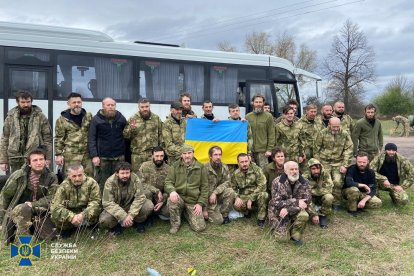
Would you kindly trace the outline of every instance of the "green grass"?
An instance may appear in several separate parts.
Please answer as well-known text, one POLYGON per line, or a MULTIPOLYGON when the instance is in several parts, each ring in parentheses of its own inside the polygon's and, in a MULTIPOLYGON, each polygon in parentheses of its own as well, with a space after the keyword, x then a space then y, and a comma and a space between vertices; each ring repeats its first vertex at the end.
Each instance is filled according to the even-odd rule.
MULTIPOLYGON (((76 260, 50 260, 50 243, 43 247, 41 259, 33 260, 33 267, 18 267, 18 258, 10 258, 9 247, 3 247, 0 251, 0 266, 2 275, 31 275, 35 274, 84 275, 108 274, 113 275, 147 275, 145 267, 152 267, 164 275, 187 275, 187 268, 194 267, 197 271, 197 275, 369 275, 414 275, 414 201, 404 207, 394 207, 386 193, 380 193, 384 204, 380 210, 368 211, 356 218, 351 217, 345 212, 340 212, 331 217, 329 229, 325 230, 309 224, 304 235, 305 245, 299 248, 292 245, 286 237, 271 237, 267 225, 263 231, 256 227, 254 219, 240 219, 223 226, 208 225, 207 230, 201 233, 192 232, 187 223, 183 224, 177 235, 169 235, 169 223, 159 221, 144 234, 138 234, 131 228, 118 237, 112 238, 102 231, 93 234, 95 239, 90 239, 90 230, 63 242, 76 242, 79 250, 76 260)), ((410 192, 410 197, 414 196, 414 192, 410 192)))

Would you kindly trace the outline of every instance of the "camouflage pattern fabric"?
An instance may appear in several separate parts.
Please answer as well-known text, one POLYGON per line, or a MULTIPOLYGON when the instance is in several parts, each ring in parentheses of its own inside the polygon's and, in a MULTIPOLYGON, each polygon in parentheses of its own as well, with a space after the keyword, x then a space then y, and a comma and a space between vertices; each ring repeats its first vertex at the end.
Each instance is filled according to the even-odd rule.
POLYGON ((396 122, 397 126, 396 124, 395 130, 397 129, 400 123, 403 127, 403 131, 402 131, 400 136, 403 136, 408 137, 410 133, 410 123, 408 119, 400 115, 396 116, 391 119, 396 122))
MULTIPOLYGON (((358 202, 363 199, 366 195, 366 193, 362 192, 356 187, 351 187, 343 190, 344 196, 344 197, 347 201, 347 207, 349 211, 357 211, 358 202)), ((371 199, 366 202, 365 208, 373 209, 377 209, 381 207, 382 203, 381 198, 380 200, 377 196, 373 196, 371 199)))
POLYGON ((170 215, 170 220, 171 228, 179 228, 181 224, 181 214, 184 210, 184 215, 189 224, 191 229, 196 232, 201 232, 206 228, 206 224, 204 218, 202 214, 198 215, 194 215, 193 211, 195 204, 191 204, 185 203, 180 196, 178 203, 173 203, 169 198, 167 203, 170 215))
POLYGON ((181 153, 181 149, 184 144, 185 139, 186 123, 187 125, 186 119, 182 118, 179 125, 171 115, 165 120, 165 121, 163 125, 162 131, 162 135, 165 146, 165 149, 171 164, 175 161, 179 160, 181 153))
POLYGON ((334 111, 332 117, 335 117, 340 118, 341 123, 341 127, 344 131, 345 130, 350 134, 352 134, 353 128, 354 130, 355 123, 351 116, 347 114, 345 114, 341 117, 339 117, 334 111))
POLYGON ((286 151, 285 162, 290 161, 294 161, 299 163, 299 157, 304 155, 304 146, 302 130, 300 125, 295 122, 289 125, 286 120, 282 119, 282 121, 275 126, 275 145, 281 146, 286 151))

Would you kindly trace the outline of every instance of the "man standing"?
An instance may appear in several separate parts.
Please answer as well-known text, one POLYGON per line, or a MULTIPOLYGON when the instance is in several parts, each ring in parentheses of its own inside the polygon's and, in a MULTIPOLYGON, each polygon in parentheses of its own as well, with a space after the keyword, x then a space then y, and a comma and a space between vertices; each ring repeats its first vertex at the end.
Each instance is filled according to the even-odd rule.
POLYGON ((244 213, 246 217, 251 217, 250 213, 254 206, 258 207, 257 224, 260 228, 264 227, 266 215, 266 207, 269 195, 266 191, 266 178, 263 173, 261 168, 255 165, 251 164, 249 155, 244 153, 240 153, 237 158, 239 167, 234 173, 231 178, 231 185, 236 194, 235 193, 234 209, 244 213))
POLYGON ((177 161, 172 165, 165 181, 165 190, 167 194, 169 194, 168 202, 171 226, 170 231, 171 235, 177 233, 181 224, 181 214, 184 209, 184 214, 192 230, 199 232, 204 230, 206 226, 202 212, 202 208, 207 206, 208 192, 208 175, 206 170, 203 165, 194 159, 194 149, 192 146, 185 144, 181 149, 181 160, 177 161))
POLYGON ((388 192, 393 202, 398 205, 406 205, 409 201, 408 195, 405 190, 412 186, 414 183, 414 166, 409 160, 397 152, 397 146, 393 143, 387 143, 385 146, 385 151, 381 154, 377 156, 370 162, 370 167, 376 172, 376 178, 379 189, 384 190, 388 192))
POLYGON ((333 110, 332 106, 330 104, 326 104, 322 106, 321 111, 321 115, 317 116, 315 120, 315 123, 318 130, 319 131, 323 130, 323 129, 328 127, 329 121, 332 116, 333 110))
POLYGON ((143 162, 151 160, 151 152, 152 148, 162 145, 162 123, 158 115, 151 112, 149 99, 141 98, 138 102, 138 109, 140 110, 129 119, 128 123, 123 131, 124 138, 131 141, 131 150, 132 154, 131 159, 132 171, 136 174, 143 162))
POLYGON ((221 162, 222 154, 222 149, 218 146, 214 146, 209 149, 208 155, 209 154, 210 161, 204 165, 208 173, 209 194, 207 207, 203 207, 203 215, 205 219, 207 219, 214 224, 228 224, 230 220, 228 215, 231 209, 235 194, 230 183, 230 174, 226 164, 221 162))
MULTIPOLYGON (((317 111, 317 107, 313 104, 309 104, 305 109, 305 116, 299 119, 297 123, 301 129, 303 146, 305 157, 306 155, 307 160, 313 158, 313 144, 318 132, 315 122, 317 111)), ((300 168, 305 170, 306 166, 302 167, 300 168)))
POLYGON ((216 122, 220 121, 219 120, 218 118, 214 116, 213 111, 213 103, 209 100, 207 100, 203 102, 202 109, 204 113, 201 119, 205 119, 210 120, 216 122))
MULTIPOLYGON (((291 107, 294 111, 294 115, 293 120, 295 122, 299 120, 299 118, 295 115, 297 115, 297 111, 299 104, 296 100, 292 99, 291 99, 287 102, 286 106, 287 106, 291 107)), ((274 120, 275 124, 277 124, 281 122, 284 117, 284 115, 282 112, 282 116, 280 116, 274 120)))
POLYGON ((313 158, 308 161, 308 170, 302 176, 309 181, 312 197, 313 207, 311 207, 316 214, 319 214, 312 217, 312 223, 319 224, 322 229, 328 228, 328 221, 327 216, 331 214, 332 210, 332 205, 334 198, 332 194, 332 190, 334 186, 333 182, 330 175, 324 169, 322 165, 317 159, 313 158), (315 206, 321 207, 318 211, 315 206))
POLYGON ((146 199, 141 181, 137 175, 131 171, 131 165, 127 162, 121 161, 116 166, 115 173, 106 181, 102 199, 103 212, 100 214, 99 221, 101 227, 108 229, 115 235, 121 234, 123 228, 127 228, 132 227, 135 221, 137 232, 142 233, 146 231, 143 223, 152 213, 154 206, 150 200, 146 199))
POLYGON ((378 119, 375 118, 376 112, 376 107, 372 104, 370 104, 365 107, 365 117, 358 120, 352 133, 352 138, 354 146, 354 155, 361 151, 368 153, 369 160, 371 160, 379 153, 383 146, 383 135, 381 123, 378 119))
POLYGON ((408 137, 410 132, 410 123, 408 119, 400 115, 399 115, 392 118, 393 121, 396 122, 396 126, 394 130, 394 133, 398 128, 398 127, 401 122, 402 128, 403 126, 403 131, 402 131, 400 136, 403 136, 408 137))
POLYGON ((197 116, 193 110, 192 111, 191 102, 191 94, 187 92, 185 92, 180 94, 179 102, 180 102, 183 108, 182 115, 185 118, 197 118, 197 116))
POLYGON ((299 174, 299 168, 297 163, 293 161, 289 161, 284 164, 285 173, 284 173, 273 181, 271 199, 269 203, 268 213, 268 217, 271 231, 276 234, 283 234, 287 232, 288 226, 290 223, 291 225, 289 233, 290 234, 290 238, 294 244, 300 246, 304 244, 302 238, 304 229, 309 218, 308 210, 311 203, 311 193, 308 181, 299 174))
POLYGON ((0 224, 2 221, 3 237, 7 244, 13 241, 15 236, 30 235, 30 229, 34 223, 35 236, 39 235, 41 238, 52 239, 52 230, 53 226, 50 219, 49 206, 53 196, 58 186, 57 176, 46 167, 46 155, 43 150, 35 149, 28 154, 27 160, 27 164, 20 169, 14 171, 8 179, 0 194, 0 224))
POLYGON ((92 119, 89 131, 89 137, 88 142, 89 152, 93 162, 95 179, 99 184, 102 193, 107 178, 113 174, 117 162, 124 160, 125 150, 125 141, 123 135, 123 131, 127 122, 124 116, 120 112, 116 110, 116 102, 111 98, 105 98, 102 102, 102 108, 92 119))
POLYGON ((352 160, 352 142, 350 134, 348 132, 341 129, 341 123, 339 118, 330 118, 328 128, 321 130, 315 140, 313 151, 314 158, 320 161, 324 167, 324 171, 331 176, 334 185, 332 193, 334 197, 333 206, 335 210, 339 210, 341 202, 342 196, 343 176, 345 173, 352 160))
POLYGON ((55 157, 56 165, 61 166, 68 166, 72 164, 82 164, 85 169, 85 173, 91 177, 93 174, 92 163, 88 151, 88 131, 92 118, 92 114, 84 109, 82 107, 82 98, 80 94, 72 92, 67 97, 68 101, 67 102, 69 109, 62 112, 60 117, 56 120, 55 133, 55 157))
POLYGON ((85 175, 82 165, 72 165, 67 168, 68 177, 60 184, 52 201, 51 208, 51 217, 53 222, 63 237, 69 237, 74 231, 82 226, 90 226, 97 223, 101 210, 101 194, 98 183, 91 177, 85 175))
POLYGON ((273 180, 279 176, 283 173, 284 173, 285 153, 284 149, 278 146, 276 146, 272 151, 272 153, 271 157, 273 162, 269 163, 265 168, 263 171, 267 181, 267 191, 270 195, 273 180))
POLYGON ((253 141, 252 156, 255 162, 259 167, 264 168, 268 163, 268 158, 271 154, 271 151, 274 146, 275 142, 275 132, 274 127, 273 118, 271 114, 263 111, 263 107, 265 100, 264 96, 260 95, 256 95, 252 97, 253 112, 247 113, 246 117, 252 130, 253 137, 253 141))
MULTIPOLYGON (((241 118, 240 115, 240 109, 239 105, 235 104, 230 104, 228 107, 229 115, 228 120, 239 120, 243 122, 243 123, 247 123, 247 121, 245 118, 241 118)), ((249 123, 248 127, 247 140, 247 153, 251 154, 252 149, 253 145, 253 136, 251 126, 249 123)))
POLYGON ((181 151, 184 144, 186 127, 187 123, 185 117, 182 116, 183 108, 180 102, 174 102, 171 104, 170 115, 164 122, 162 131, 163 139, 165 145, 165 149, 169 159, 169 162, 172 163, 175 161, 180 159, 181 151))
POLYGON ((345 106, 343 102, 339 101, 334 104, 334 110, 333 117, 336 117, 340 119, 341 121, 341 125, 342 129, 348 131, 350 135, 351 135, 355 124, 353 120, 350 115, 346 114, 345 113, 345 106))
POLYGON ((152 151, 152 160, 144 162, 141 166, 139 170, 139 175, 144 186, 144 191, 147 198, 151 200, 155 204, 154 208, 154 212, 158 213, 164 217, 169 217, 169 213, 167 203, 168 195, 165 191, 164 186, 165 180, 169 170, 170 166, 165 163, 165 150, 161 147, 155 147, 152 151))
POLYGON ((4 123, 0 147, 0 170, 5 172, 10 169, 13 172, 21 168, 24 163, 28 153, 40 146, 44 146, 46 151, 46 165, 48 166, 52 158, 52 131, 48 120, 39 107, 32 105, 33 97, 28 91, 21 90, 16 93, 16 98, 17 106, 11 109, 8 113, 4 123))
POLYGON ((382 202, 376 195, 377 191, 377 187, 375 177, 375 172, 371 169, 368 168, 369 161, 368 156, 365 152, 359 152, 356 158, 356 164, 350 166, 347 171, 345 178, 344 191, 343 191, 345 199, 347 199, 348 211, 354 217, 358 215, 358 211, 362 211, 365 207, 373 209, 381 208, 382 202))

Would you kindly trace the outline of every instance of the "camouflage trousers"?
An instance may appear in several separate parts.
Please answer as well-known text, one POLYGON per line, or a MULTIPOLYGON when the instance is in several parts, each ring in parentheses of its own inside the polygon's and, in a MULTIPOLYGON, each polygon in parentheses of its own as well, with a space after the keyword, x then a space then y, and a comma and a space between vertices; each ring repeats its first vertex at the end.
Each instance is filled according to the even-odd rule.
MULTIPOLYGON (((265 220, 266 218, 267 210, 267 206, 269 195, 267 192, 262 192, 258 194, 257 200, 253 202, 252 206, 257 208, 258 210, 257 219, 261 220, 265 220)), ((234 205, 233 206, 236 211, 242 212, 244 213, 248 211, 247 206, 248 199, 247 196, 240 195, 240 199, 241 198, 243 202, 240 208, 239 208, 234 205)))
POLYGON ((21 167, 25 164, 26 160, 24 157, 19 157, 21 158, 10 158, 9 161, 9 172, 11 173, 16 171, 17 170, 21 169, 21 167))
POLYGON ((255 152, 257 153, 252 153, 253 161, 263 170, 269 162, 269 160, 267 156, 265 156, 265 153, 259 153, 255 152))
MULTIPOLYGON (((49 241, 56 237, 55 227, 50 218, 50 215, 48 210, 44 208, 37 207, 33 208, 24 203, 18 205, 12 210, 10 218, 11 218, 7 226, 8 230, 10 230, 15 228, 15 237, 31 235, 30 230, 33 227, 33 236, 37 238, 44 239, 49 241)), ((13 231, 8 231, 8 234, 12 234, 13 231)))
MULTIPOLYGON (((121 224, 122 221, 119 221, 112 215, 105 210, 100 214, 99 219, 99 223, 100 227, 107 229, 109 229, 113 228, 119 223, 121 224)), ((141 223, 145 221, 151 214, 153 211, 154 206, 151 201, 147 199, 144 203, 139 212, 138 215, 133 218, 135 223, 141 223)))
POLYGON ((93 177, 93 167, 92 162, 87 153, 83 154, 75 154, 66 152, 63 154, 64 162, 64 173, 66 178, 66 174, 67 176, 66 169, 71 165, 75 165, 80 164, 84 167, 84 171, 88 176, 93 177))
POLYGON ((208 207, 204 207, 203 210, 208 212, 208 221, 214 224, 219 224, 219 225, 223 223, 223 219, 224 217, 228 217, 229 213, 235 198, 235 193, 233 189, 231 188, 227 188, 219 195, 217 195, 217 199, 215 204, 208 204, 208 207))
POLYGON ((324 163, 324 170, 330 175, 333 182, 334 186, 332 190, 332 194, 334 198, 332 204, 336 205, 340 205, 342 200, 342 189, 344 181, 344 174, 340 173, 340 166, 332 166, 328 164, 324 163))
POLYGON ((184 210, 184 215, 188 222, 192 230, 199 232, 205 230, 206 224, 204 218, 202 214, 198 215, 193 214, 193 209, 196 204, 188 204, 183 201, 181 197, 179 197, 179 201, 177 203, 173 203, 169 198, 167 204, 169 209, 170 219, 171 228, 179 228, 181 224, 181 214, 184 210))
POLYGON ((408 204, 409 200, 409 198, 407 192, 403 190, 399 192, 396 192, 393 188, 389 187, 391 188, 382 188, 380 189, 388 192, 394 204, 399 205, 404 205, 408 204))
POLYGON ((132 152, 131 159, 132 172, 137 173, 138 173, 139 170, 142 164, 143 163, 147 161, 151 160, 151 151, 147 151, 146 153, 145 151, 139 154, 133 153, 132 152))
POLYGON ((65 219, 60 217, 56 217, 52 216, 51 218, 53 223, 55 224, 58 231, 71 229, 73 228, 77 228, 81 226, 90 226, 95 224, 98 223, 99 215, 100 214, 96 215, 95 215, 88 219, 84 219, 83 223, 79 226, 76 226, 72 224, 70 219, 65 219))
POLYGON ((289 233, 290 237, 296 240, 302 240, 303 233, 306 227, 307 223, 309 219, 309 214, 304 210, 300 210, 297 214, 293 215, 288 215, 284 218, 280 218, 277 214, 269 214, 269 220, 270 228, 274 234, 284 234, 289 233))
MULTIPOLYGON (((358 207, 357 206, 359 201, 363 199, 366 195, 367 194, 362 192, 356 187, 351 187, 343 190, 344 196, 344 197, 347 201, 347 207, 349 211, 357 211, 358 207)), ((377 196, 373 196, 371 199, 366 202, 365 208, 373 209, 377 209, 381 207, 382 203, 381 198, 380 200, 377 196)))
POLYGON ((95 166, 94 169, 94 178, 98 183, 100 188, 101 194, 102 195, 104 188, 105 183, 108 178, 115 172, 115 167, 119 161, 124 161, 124 156, 119 156, 121 157, 111 159, 107 158, 100 158, 100 166, 95 166))
POLYGON ((380 152, 378 151, 376 152, 367 152, 368 156, 368 160, 371 161, 378 155, 379 155, 380 152))
POLYGON ((327 216, 331 214, 332 212, 332 206, 334 199, 333 195, 331 194, 326 194, 322 196, 312 196, 312 202, 315 204, 312 204, 313 211, 317 214, 324 215, 322 216, 327 216), (316 206, 320 206, 320 208, 318 212, 316 206))
MULTIPOLYGON (((167 218, 169 218, 169 207, 168 209, 166 198, 168 198, 168 194, 164 193, 163 194, 164 201, 162 207, 156 212, 154 211, 156 214, 161 215, 167 218)), ((149 190, 148 189, 144 189, 144 193, 147 199, 152 202, 154 206, 158 203, 158 195, 153 193, 149 190)))

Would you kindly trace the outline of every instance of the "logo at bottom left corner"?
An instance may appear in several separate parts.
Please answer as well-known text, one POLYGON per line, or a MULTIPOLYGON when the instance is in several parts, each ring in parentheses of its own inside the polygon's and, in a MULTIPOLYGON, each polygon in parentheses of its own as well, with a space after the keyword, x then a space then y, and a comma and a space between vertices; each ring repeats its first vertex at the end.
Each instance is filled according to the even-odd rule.
POLYGON ((10 250, 11 258, 15 257, 19 257, 20 259, 19 266, 32 266, 32 264, 31 260, 33 257, 40 258, 41 250, 41 244, 37 244, 33 246, 31 244, 32 236, 19 236, 18 238, 20 242, 20 244, 19 245, 11 244, 10 250))

